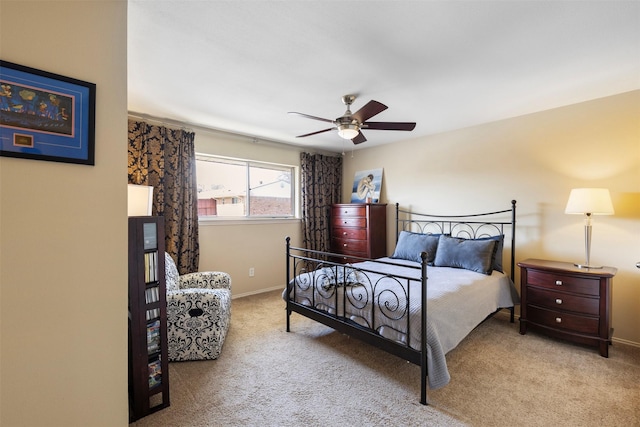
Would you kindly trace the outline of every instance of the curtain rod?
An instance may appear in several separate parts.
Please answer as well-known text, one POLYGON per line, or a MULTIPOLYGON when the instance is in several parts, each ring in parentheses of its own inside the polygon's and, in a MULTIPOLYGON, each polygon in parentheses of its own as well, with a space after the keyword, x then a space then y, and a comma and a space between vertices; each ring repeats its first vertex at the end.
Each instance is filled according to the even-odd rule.
MULTIPOLYGON (((250 140, 250 142, 275 146, 281 148, 295 148, 302 152, 302 151, 306 151, 304 147, 287 143, 263 138, 252 135, 229 131, 211 127, 188 122, 181 122, 173 119, 163 118, 133 111, 128 111, 128 115, 130 118, 134 118, 151 121, 164 125, 168 124, 181 129, 187 129, 184 127, 188 126, 190 131, 194 131, 194 129, 212 133, 228 135, 233 137, 246 138, 250 140)), ((329 155, 336 155, 336 153, 318 150, 317 152, 329 155)))
POLYGON ((146 121, 167 126, 174 128, 177 128, 190 131, 193 131, 193 129, 187 128, 186 124, 170 119, 157 117, 146 114, 129 111, 127 116, 130 118, 140 119, 146 121))

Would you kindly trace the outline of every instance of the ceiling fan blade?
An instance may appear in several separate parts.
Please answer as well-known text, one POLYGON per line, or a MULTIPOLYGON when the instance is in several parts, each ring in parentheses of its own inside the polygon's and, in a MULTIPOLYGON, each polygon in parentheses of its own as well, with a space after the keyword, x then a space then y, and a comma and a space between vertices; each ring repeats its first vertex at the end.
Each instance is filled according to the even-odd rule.
POLYGON ((288 112, 288 114, 293 114, 297 115, 311 119, 327 122, 331 123, 335 122, 333 120, 322 118, 306 114, 297 112, 288 112))
POLYGON ((410 131, 414 129, 417 123, 411 122, 367 122, 363 123, 362 127, 366 129, 387 130, 391 130, 410 131))
POLYGON ((387 106, 375 100, 371 100, 359 110, 351 116, 356 119, 361 123, 363 123, 370 118, 374 116, 387 109, 387 106))
POLYGON ((355 144, 359 144, 364 142, 367 141, 367 140, 362 133, 361 131, 357 136, 352 139, 352 142, 355 144))
POLYGON ((330 128, 318 131, 302 135, 298 135, 297 138, 305 137, 314 135, 337 129, 334 127, 330 128))

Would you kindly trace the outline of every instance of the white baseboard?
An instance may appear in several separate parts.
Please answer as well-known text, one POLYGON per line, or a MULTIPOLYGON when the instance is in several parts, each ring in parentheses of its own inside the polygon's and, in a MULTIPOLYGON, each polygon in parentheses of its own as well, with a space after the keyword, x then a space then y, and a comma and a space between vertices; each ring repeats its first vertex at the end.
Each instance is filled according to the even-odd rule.
POLYGON ((640 343, 628 340, 612 337, 612 342, 614 343, 618 343, 635 347, 640 348, 640 343))
MULTIPOLYGON (((640 343, 628 340, 612 337, 612 342, 631 346, 640 348, 640 343)), ((507 319, 511 318, 510 317, 510 311, 507 309, 502 309, 494 316, 507 319)), ((517 314, 515 314, 515 321, 518 322, 520 316, 517 314)))
POLYGON ((254 291, 244 293, 240 294, 233 294, 232 292, 232 299, 234 299, 248 296, 260 294, 277 290, 284 290, 284 286, 282 285, 278 285, 280 286, 269 287, 271 288, 266 288, 254 291))

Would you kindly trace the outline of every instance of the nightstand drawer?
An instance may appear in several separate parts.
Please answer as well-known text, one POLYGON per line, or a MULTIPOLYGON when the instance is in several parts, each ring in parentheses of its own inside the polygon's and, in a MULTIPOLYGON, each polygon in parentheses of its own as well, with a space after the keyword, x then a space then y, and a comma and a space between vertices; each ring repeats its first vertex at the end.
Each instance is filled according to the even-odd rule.
POLYGON ((564 292, 578 293, 588 295, 599 296, 599 278, 586 278, 572 275, 550 272, 546 272, 530 269, 527 276, 527 284, 533 286, 537 286, 564 292))
POLYGON ((352 227, 367 228, 367 221, 365 217, 345 217, 337 218, 333 217, 332 220, 332 225, 335 229, 335 227, 352 227))
POLYGON ((342 227, 332 229, 332 237, 336 238, 358 240, 367 240, 367 229, 363 228, 342 227))
POLYGON ((599 299, 597 298, 580 296, 531 287, 528 289, 527 302, 530 304, 548 308, 554 310, 560 310, 595 316, 599 316, 599 299))
POLYGON ((527 310, 528 321, 537 324, 551 328, 561 330, 566 330, 576 333, 580 333, 588 335, 596 335, 599 330, 599 319, 595 318, 576 315, 540 308, 528 305, 527 310))

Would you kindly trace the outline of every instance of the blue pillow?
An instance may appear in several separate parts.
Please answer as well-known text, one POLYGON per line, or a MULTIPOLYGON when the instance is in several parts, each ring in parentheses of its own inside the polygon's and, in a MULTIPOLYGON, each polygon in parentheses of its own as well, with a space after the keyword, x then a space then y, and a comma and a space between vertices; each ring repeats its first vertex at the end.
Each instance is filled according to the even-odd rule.
POLYGON ((474 240, 493 240, 497 241, 495 254, 493 262, 493 269, 502 273, 504 273, 503 266, 503 253, 504 239, 504 235, 496 235, 498 236, 493 236, 478 238, 474 240))
POLYGON ((438 267, 446 267, 461 268, 489 275, 493 272, 493 261, 497 247, 497 241, 489 239, 480 240, 478 239, 465 239, 441 235, 439 239, 434 265, 438 267))
POLYGON ((427 252, 427 265, 433 265, 439 239, 439 235, 415 233, 406 231, 401 231, 398 240, 394 253, 391 258, 401 259, 418 262, 422 262, 421 257, 421 252, 427 252))

